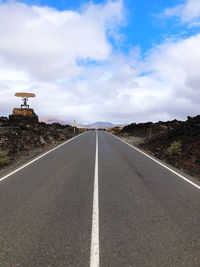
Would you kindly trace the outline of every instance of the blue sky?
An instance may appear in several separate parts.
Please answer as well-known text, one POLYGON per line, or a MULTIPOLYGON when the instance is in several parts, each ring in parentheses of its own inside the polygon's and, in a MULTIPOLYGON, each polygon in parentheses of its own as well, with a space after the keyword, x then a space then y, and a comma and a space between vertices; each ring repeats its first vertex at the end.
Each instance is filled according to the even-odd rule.
POLYGON ((142 0, 106 0, 102 1, 72 0, 64 0, 7 1, 0 1, 0 53, 0 95, 2 100, 0 112, 7 116, 14 105, 19 105, 16 99, 9 96, 16 91, 34 91, 41 100, 47 100, 42 109, 37 101, 31 103, 36 110, 40 117, 56 116, 67 121, 71 121, 75 119, 81 123, 104 120, 119 123, 127 123, 135 121, 152 121, 174 119, 185 119, 187 115, 198 115, 200 100, 199 94, 200 82, 200 56, 198 48, 200 44, 200 0, 156 0, 152 1, 142 0), (6 104, 4 99, 9 97, 11 101, 6 104))

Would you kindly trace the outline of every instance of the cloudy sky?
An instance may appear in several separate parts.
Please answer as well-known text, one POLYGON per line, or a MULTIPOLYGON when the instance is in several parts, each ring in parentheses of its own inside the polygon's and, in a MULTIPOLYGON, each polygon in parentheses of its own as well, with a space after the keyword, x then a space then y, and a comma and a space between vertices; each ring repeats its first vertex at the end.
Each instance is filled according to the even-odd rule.
POLYGON ((13 96, 15 92, 34 92, 38 96, 34 99, 30 99, 30 103, 40 117, 54 116, 70 122, 75 119, 80 123, 88 123, 96 121, 110 121, 114 123, 122 123, 179 119, 184 119, 189 115, 193 116, 200 113, 200 0, 101 0, 97 1, 77 0, 43 0, 6 1, 0 0, 0 116, 12 113, 12 108, 20 106, 21 100, 13 96))

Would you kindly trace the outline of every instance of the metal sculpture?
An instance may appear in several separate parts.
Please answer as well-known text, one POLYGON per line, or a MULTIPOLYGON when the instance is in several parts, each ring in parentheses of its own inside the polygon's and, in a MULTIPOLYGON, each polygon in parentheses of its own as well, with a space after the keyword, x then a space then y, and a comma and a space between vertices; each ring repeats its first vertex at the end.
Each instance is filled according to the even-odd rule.
POLYGON ((23 104, 21 104, 21 109, 24 108, 29 109, 29 105, 27 104, 29 96, 30 97, 35 97, 35 94, 31 93, 16 93, 15 96, 17 97, 21 97, 23 102, 23 104))

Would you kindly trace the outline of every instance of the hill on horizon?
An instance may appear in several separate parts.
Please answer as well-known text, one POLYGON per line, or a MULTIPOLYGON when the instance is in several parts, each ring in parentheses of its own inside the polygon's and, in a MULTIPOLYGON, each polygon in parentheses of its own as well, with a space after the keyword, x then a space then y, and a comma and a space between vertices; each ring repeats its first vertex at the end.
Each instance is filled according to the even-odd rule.
POLYGON ((120 124, 114 124, 110 122, 103 122, 99 121, 99 122, 92 123, 87 125, 85 125, 85 127, 92 128, 98 127, 99 128, 112 128, 116 126, 120 126, 122 127, 126 125, 120 124))
MULTIPOLYGON (((99 122, 96 122, 88 124, 79 124, 78 122, 78 128, 112 128, 116 126, 120 126, 121 127, 125 126, 125 124, 114 124, 110 122, 106 121, 107 122, 101 121, 97 121, 99 122)), ((72 123, 61 119, 53 116, 49 116, 51 117, 43 117, 39 120, 42 122, 44 122, 48 124, 54 123, 58 123, 64 125, 71 125, 72 123)))

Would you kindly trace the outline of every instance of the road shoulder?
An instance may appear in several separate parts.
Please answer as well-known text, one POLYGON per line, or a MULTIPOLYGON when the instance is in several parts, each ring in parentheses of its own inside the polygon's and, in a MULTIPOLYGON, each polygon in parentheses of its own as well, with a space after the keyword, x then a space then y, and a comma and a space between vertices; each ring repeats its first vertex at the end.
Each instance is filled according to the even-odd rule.
POLYGON ((164 165, 166 168, 171 170, 179 175, 184 177, 193 183, 194 183, 198 186, 200 186, 200 182, 198 178, 199 177, 194 177, 184 172, 184 171, 177 168, 161 160, 150 153, 150 151, 148 151, 144 150, 139 147, 139 143, 143 141, 142 140, 141 138, 133 137, 128 137, 118 136, 111 134, 111 135, 125 143, 131 147, 132 147, 138 151, 139 151, 144 154, 146 154, 146 156, 151 158, 155 161, 159 163, 160 165, 164 165))

